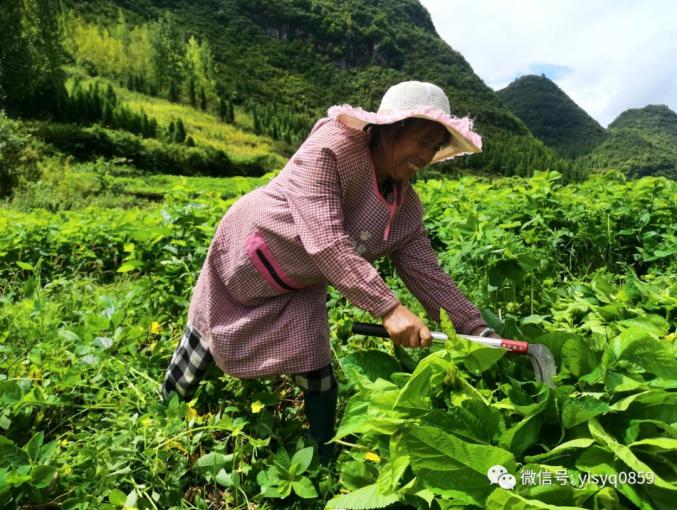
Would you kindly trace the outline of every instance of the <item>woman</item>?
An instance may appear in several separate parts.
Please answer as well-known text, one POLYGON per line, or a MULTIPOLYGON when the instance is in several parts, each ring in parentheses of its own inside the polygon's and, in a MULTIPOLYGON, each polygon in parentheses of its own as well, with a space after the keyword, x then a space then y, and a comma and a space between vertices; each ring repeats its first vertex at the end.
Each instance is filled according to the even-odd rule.
POLYGON ((229 375, 246 378, 288 373, 303 389, 310 436, 318 442, 321 460, 326 463, 332 449, 323 444, 333 436, 338 385, 332 372, 326 308, 327 283, 331 284, 352 303, 380 319, 395 344, 409 347, 430 346, 431 334, 422 321, 399 302, 370 263, 383 256, 389 256, 402 280, 436 321, 441 307, 447 311, 459 333, 492 335, 479 311, 462 295, 448 275, 440 269, 423 225, 423 209, 409 181, 423 165, 481 151, 481 140, 468 120, 451 117, 448 99, 441 88, 429 83, 412 81, 397 84, 387 91, 376 114, 346 105, 329 108, 329 117, 318 121, 306 140, 274 180, 242 197, 228 210, 218 227, 196 285, 189 310, 189 324, 168 369, 162 393, 166 399, 171 390, 188 397, 212 360, 229 375))

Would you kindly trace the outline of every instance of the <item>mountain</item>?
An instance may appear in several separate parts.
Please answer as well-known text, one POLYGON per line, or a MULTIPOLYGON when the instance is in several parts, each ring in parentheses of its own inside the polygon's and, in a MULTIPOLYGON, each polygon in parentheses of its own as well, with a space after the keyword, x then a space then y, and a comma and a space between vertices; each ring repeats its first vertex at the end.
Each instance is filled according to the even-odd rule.
POLYGON ((347 103, 375 110, 385 89, 398 81, 415 79, 435 82, 449 95, 453 113, 459 116, 471 115, 484 141, 483 154, 446 164, 451 168, 471 168, 508 175, 524 175, 536 169, 550 168, 566 172, 569 165, 532 135, 528 129, 479 78, 465 59, 438 36, 427 11, 415 0, 278 0, 273 2, 266 0, 99 0, 91 1, 65 0, 64 4, 91 22, 111 27, 122 12, 130 25, 137 26, 170 14, 177 22, 184 38, 191 35, 209 42, 218 67, 217 89, 249 113, 267 109, 287 119, 295 141, 306 134, 316 119, 326 114, 326 109, 333 104, 347 103))
POLYGON ((640 177, 646 175, 663 175, 677 180, 677 114, 664 105, 649 105, 643 108, 630 109, 620 114, 609 126, 609 137, 586 157, 582 163, 591 168, 618 168, 631 177, 640 177))
POLYGON ((523 121, 533 134, 564 157, 573 158, 586 153, 606 139, 607 134, 604 128, 591 117, 551 80, 544 76, 526 75, 517 79, 497 93, 502 101, 515 115, 523 121))

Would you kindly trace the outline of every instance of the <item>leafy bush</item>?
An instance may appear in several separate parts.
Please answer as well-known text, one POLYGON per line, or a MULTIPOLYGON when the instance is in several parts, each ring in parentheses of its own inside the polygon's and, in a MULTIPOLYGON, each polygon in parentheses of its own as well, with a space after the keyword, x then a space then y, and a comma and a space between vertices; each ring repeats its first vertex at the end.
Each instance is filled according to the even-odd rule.
POLYGON ((208 147, 188 147, 176 144, 167 144, 151 139, 144 139, 129 133, 111 130, 98 126, 84 128, 79 126, 66 124, 39 124, 35 134, 61 151, 72 156, 81 161, 86 161, 96 157, 114 158, 118 157, 127 159, 135 166, 150 172, 183 175, 227 176, 233 175, 260 176, 274 169, 278 161, 277 157, 259 156, 239 161, 232 160, 224 151, 208 147))
POLYGON ((20 182, 36 180, 40 174, 38 167, 38 152, 35 147, 35 141, 19 121, 11 120, 0 110, 0 198, 11 195, 13 190, 20 182))

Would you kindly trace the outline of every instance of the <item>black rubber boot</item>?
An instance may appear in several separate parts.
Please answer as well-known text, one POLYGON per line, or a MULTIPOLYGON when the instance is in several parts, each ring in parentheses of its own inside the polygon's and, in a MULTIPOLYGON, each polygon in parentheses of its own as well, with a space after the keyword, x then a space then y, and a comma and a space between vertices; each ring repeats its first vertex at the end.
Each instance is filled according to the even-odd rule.
POLYGON ((338 385, 334 385, 332 389, 322 392, 318 392, 304 391, 304 399, 305 411, 309 426, 309 435, 318 445, 318 451, 320 463, 325 466, 330 463, 334 450, 334 444, 324 444, 331 439, 334 435, 338 390, 338 385))

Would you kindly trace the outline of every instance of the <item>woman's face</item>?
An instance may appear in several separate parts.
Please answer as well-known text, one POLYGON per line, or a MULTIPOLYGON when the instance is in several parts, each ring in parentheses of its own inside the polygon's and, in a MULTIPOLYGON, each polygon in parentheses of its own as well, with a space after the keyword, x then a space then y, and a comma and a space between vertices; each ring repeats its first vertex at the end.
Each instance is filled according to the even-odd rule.
POLYGON ((396 135, 386 137, 384 149, 381 153, 381 165, 383 176, 399 181, 408 180, 414 176, 418 170, 430 163, 433 157, 448 139, 448 131, 438 123, 423 120, 406 126, 403 132, 396 135))

